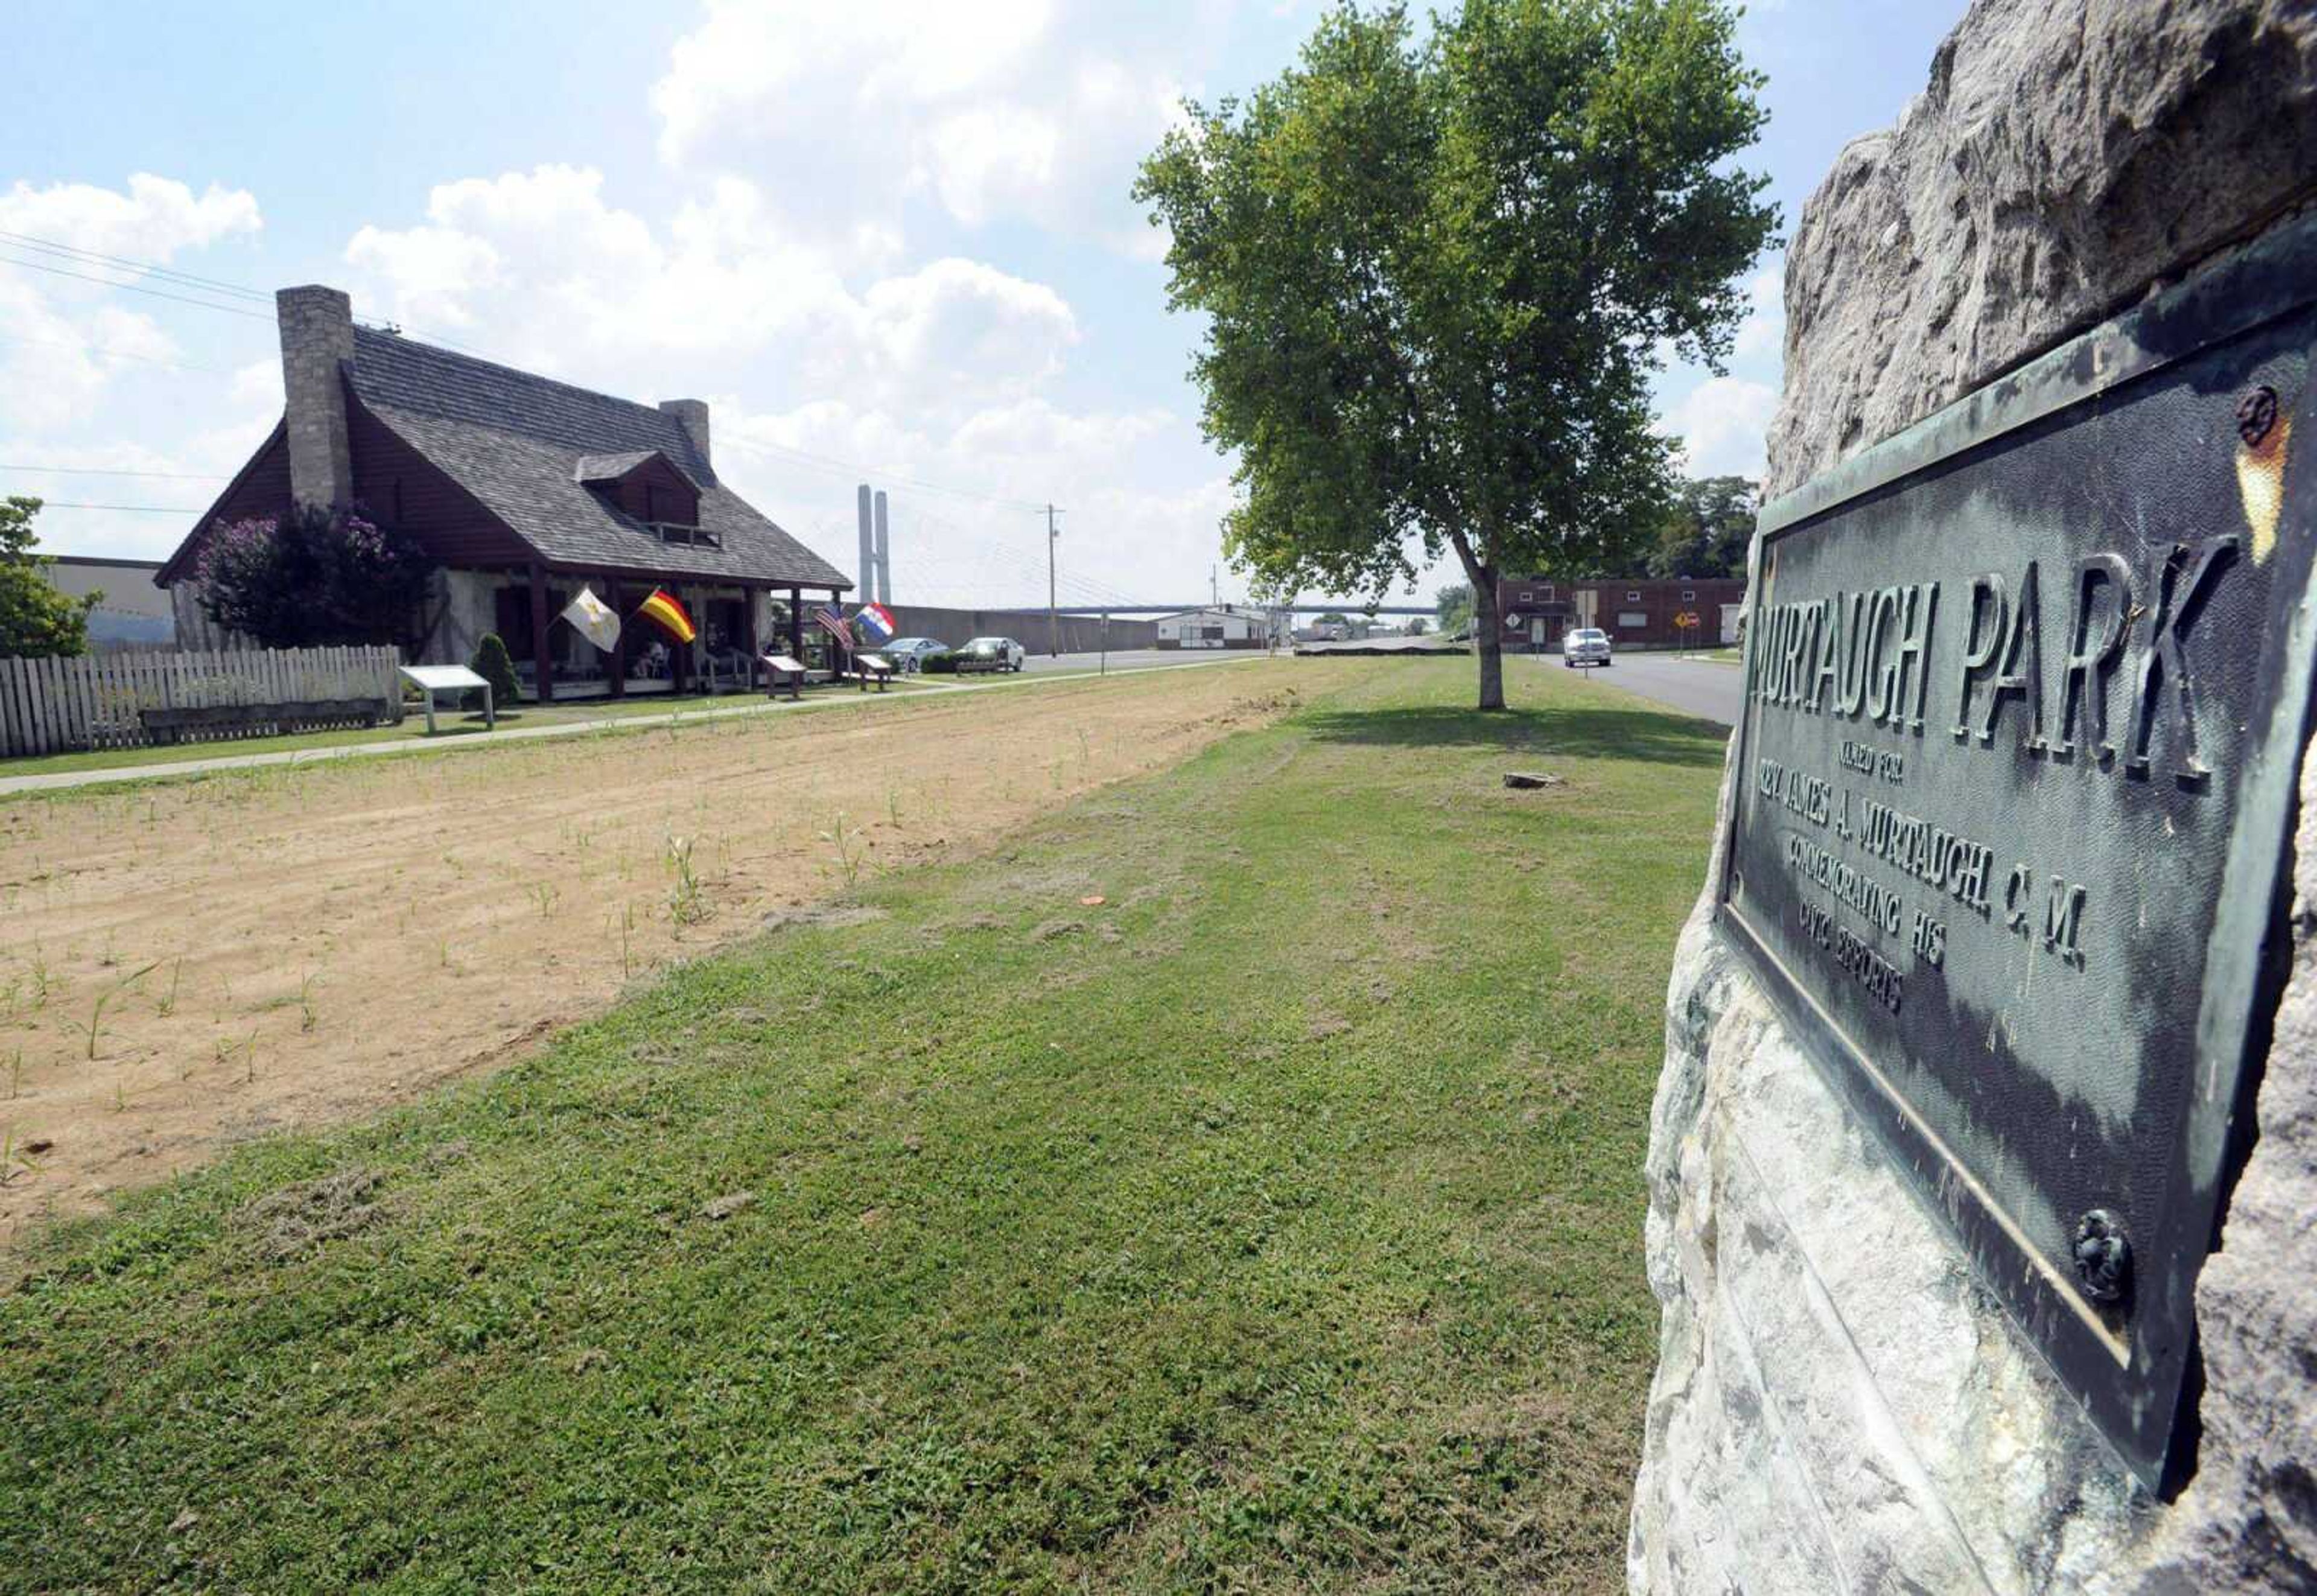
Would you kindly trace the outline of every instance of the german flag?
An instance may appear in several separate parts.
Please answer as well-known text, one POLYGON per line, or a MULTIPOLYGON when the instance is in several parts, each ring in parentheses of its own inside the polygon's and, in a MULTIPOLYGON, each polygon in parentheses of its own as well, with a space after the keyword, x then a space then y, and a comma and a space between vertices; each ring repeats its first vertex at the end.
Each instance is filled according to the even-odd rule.
POLYGON ((639 614, 655 622, 670 633, 680 644, 691 644, 697 634, 693 622, 677 599, 664 589, 656 589, 640 606, 639 614))

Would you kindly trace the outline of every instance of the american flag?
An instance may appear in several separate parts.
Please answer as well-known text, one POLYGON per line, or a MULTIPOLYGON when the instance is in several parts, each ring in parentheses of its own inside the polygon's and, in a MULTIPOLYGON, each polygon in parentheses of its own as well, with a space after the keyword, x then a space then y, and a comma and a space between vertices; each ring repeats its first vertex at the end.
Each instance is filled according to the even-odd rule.
POLYGON ((814 612, 813 618, 817 624, 836 640, 838 646, 849 651, 853 645, 853 637, 848 625, 840 610, 832 605, 822 606, 814 612))

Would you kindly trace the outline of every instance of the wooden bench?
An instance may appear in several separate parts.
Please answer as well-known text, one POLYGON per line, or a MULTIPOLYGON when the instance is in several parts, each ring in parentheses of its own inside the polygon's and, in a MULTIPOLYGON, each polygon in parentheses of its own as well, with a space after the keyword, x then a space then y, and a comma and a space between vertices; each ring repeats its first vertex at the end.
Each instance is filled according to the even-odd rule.
POLYGON ((156 742, 166 747, 177 744, 190 733, 197 736, 203 731, 270 729, 275 732, 371 726, 392 718, 394 706, 383 699, 344 699, 139 710, 139 722, 156 742))
POLYGON ((878 655, 863 653, 855 657, 854 665, 858 677, 859 689, 865 692, 872 680, 880 692, 885 691, 894 672, 894 667, 889 659, 878 655))

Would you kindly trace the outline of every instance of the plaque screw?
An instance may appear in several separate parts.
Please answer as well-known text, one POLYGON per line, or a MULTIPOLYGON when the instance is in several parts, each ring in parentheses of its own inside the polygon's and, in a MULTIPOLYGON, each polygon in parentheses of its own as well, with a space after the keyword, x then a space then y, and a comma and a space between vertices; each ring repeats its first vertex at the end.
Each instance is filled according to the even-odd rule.
POLYGON ((2130 1280, 2131 1250, 2121 1216, 2108 1209, 2093 1209, 2081 1216, 2075 1226, 2073 1251, 2074 1265, 2089 1296, 2099 1303, 2114 1303, 2124 1297, 2130 1280))
POLYGON ((2276 424, 2279 406, 2278 396, 2272 387, 2262 385, 2252 390, 2240 401, 2236 413, 2240 435, 2247 445, 2256 447, 2267 437, 2276 424))

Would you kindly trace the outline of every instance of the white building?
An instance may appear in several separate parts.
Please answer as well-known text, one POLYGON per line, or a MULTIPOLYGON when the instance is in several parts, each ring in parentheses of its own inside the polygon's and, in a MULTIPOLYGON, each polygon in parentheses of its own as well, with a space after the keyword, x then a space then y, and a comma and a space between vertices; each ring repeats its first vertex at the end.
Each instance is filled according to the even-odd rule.
POLYGON ((1266 612, 1228 605, 1191 610, 1160 617, 1156 623, 1158 649, 1249 649, 1266 646, 1266 612))

